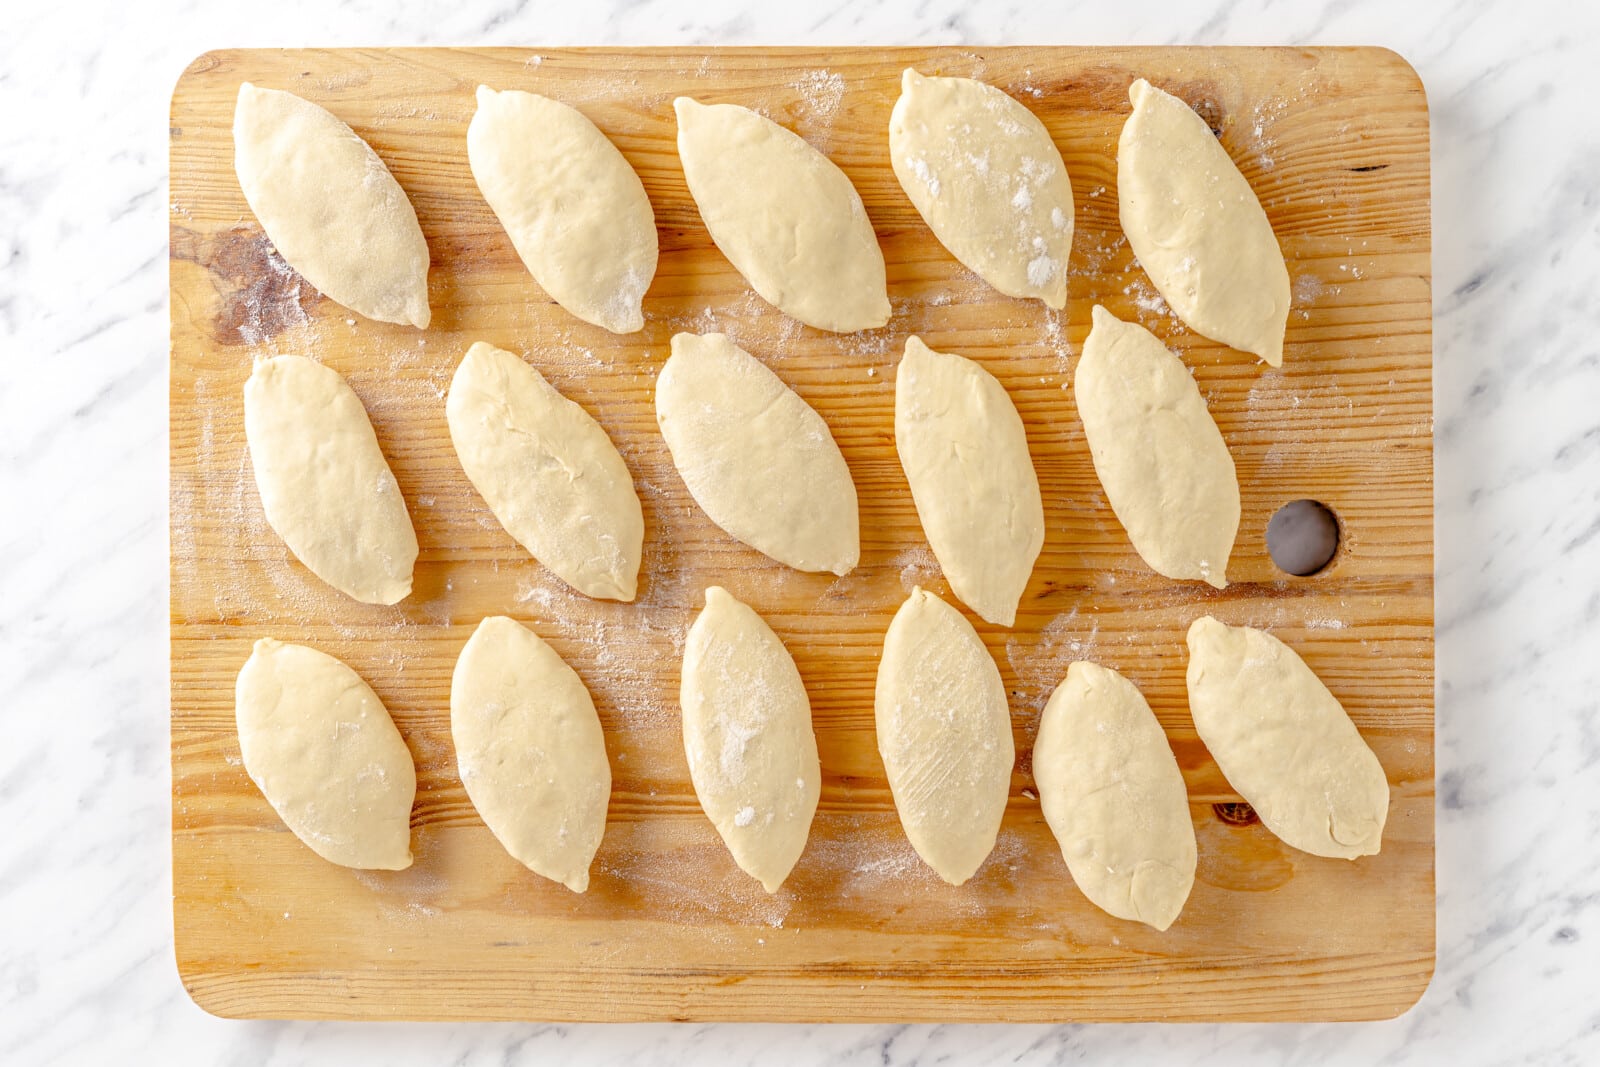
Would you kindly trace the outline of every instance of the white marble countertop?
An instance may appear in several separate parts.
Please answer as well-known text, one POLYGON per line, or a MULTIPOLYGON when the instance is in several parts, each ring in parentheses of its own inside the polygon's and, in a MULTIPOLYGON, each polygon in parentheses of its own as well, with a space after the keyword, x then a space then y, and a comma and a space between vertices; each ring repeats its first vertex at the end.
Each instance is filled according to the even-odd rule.
POLYGON ((980 4, 959 0, 764 5, 726 0, 596 0, 583 4, 279 0, 226 12, 223 4, 86 2, 14 9, 0 38, 0 494, 0 692, 5 695, 0 761, 0 1062, 22 1064, 124 1061, 236 1063, 471 1062, 1034 1064, 1088 1061, 1206 1063, 1592 1063, 1600 1061, 1600 552, 1600 149, 1588 91, 1600 53, 1600 14, 1550 0, 1403 5, 1390 0, 1164 2, 1149 11, 1114 3, 980 4), (1428 87, 1433 123, 1437 536, 1438 970, 1417 1008, 1391 1023, 1306 1026, 587 1026, 246 1023, 217 1020, 192 1005, 175 976, 170 907, 166 600, 167 100, 179 71, 198 52, 227 45, 1025 43, 1384 44, 1410 59, 1428 87))

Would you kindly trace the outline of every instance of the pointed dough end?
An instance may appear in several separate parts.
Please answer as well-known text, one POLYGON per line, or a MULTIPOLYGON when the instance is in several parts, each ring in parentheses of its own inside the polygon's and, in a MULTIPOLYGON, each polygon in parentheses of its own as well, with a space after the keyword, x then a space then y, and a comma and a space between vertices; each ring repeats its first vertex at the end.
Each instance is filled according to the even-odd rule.
POLYGON ((475 95, 478 106, 481 107, 486 106, 497 95, 496 91, 485 85, 480 84, 477 88, 475 95))
POLYGON ((585 869, 570 876, 562 883, 572 892, 580 894, 586 892, 589 884, 589 871, 585 869))
POLYGON ((976 870, 970 871, 964 874, 953 876, 945 871, 938 868, 934 867, 935 872, 941 880, 952 886, 960 886, 971 879, 976 870))
POLYGON ((981 608, 973 607, 974 611, 985 621, 990 624, 1010 628, 1015 624, 1016 606, 1012 605, 1009 609, 1000 609, 993 606, 988 606, 981 608))
POLYGON ((1129 97, 1132 104, 1137 109, 1148 95, 1155 89, 1145 78, 1139 78, 1133 82, 1129 89, 1129 97))
POLYGON ((402 586, 397 584, 377 593, 372 601, 363 601, 385 606, 391 606, 400 602, 407 598, 412 592, 413 576, 409 576, 402 586))
POLYGON ((909 92, 917 85, 926 79, 912 67, 908 67, 903 71, 902 80, 902 92, 909 92))
POLYGON ((698 111, 703 110, 707 107, 690 96, 680 96, 673 99, 674 110, 680 125, 684 123, 687 117, 691 116, 698 111))
POLYGON ((1198 640, 1203 640, 1208 633, 1214 633, 1220 629, 1225 630, 1227 626, 1211 615, 1203 615, 1192 622, 1186 633, 1186 643, 1192 653, 1198 640))
POLYGON ((609 332, 619 336, 637 333, 643 331, 645 324, 645 318, 641 309, 630 309, 625 316, 608 322, 596 323, 609 332))
POLYGON ((375 865, 372 869, 390 870, 397 871, 408 869, 413 865, 413 857, 408 848, 402 859, 400 859, 375 865))

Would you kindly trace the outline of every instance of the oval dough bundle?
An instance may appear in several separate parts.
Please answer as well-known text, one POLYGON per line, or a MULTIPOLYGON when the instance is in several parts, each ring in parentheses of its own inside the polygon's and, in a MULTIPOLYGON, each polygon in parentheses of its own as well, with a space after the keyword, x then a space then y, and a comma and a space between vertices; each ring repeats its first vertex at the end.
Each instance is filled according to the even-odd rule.
POLYGON ((978 364, 961 356, 934 352, 912 335, 896 372, 895 441, 920 521, 953 593, 988 622, 1009 626, 1043 544, 1044 518, 1039 486, 1020 417, 1001 384, 978 364))
POLYGON ((704 105, 686 96, 673 101, 679 124, 678 145, 687 185, 715 244, 760 296, 800 322, 826 331, 850 332, 883 326, 890 317, 884 258, 859 195, 844 172, 799 136, 746 108, 730 104, 704 105))
POLYGON ((1187 688, 1196 730, 1227 780, 1255 810, 1264 825, 1287 844, 1314 855, 1350 859, 1379 853, 1390 792, 1383 769, 1337 700, 1296 653, 1272 635, 1249 627, 1230 627, 1207 615, 1188 628, 1187 688))
POLYGON ((282 259, 327 297, 371 319, 425 328, 431 320, 427 294, 428 248, 411 203, 380 158, 363 139, 328 111, 291 93, 257 87, 247 82, 240 85, 233 126, 236 173, 247 202, 282 259))
POLYGON ((757 613, 720 587, 706 588, 706 605, 689 630, 685 646, 680 694, 685 750, 696 795, 739 867, 762 883, 768 893, 777 891, 803 852, 820 795, 820 766, 806 691, 793 660, 777 636, 757 613))
POLYGON ((1289 278, 1283 255, 1259 200, 1208 126, 1185 102, 1139 79, 1129 89, 1134 111, 1123 127, 1118 144, 1117 171, 1120 221, 1134 254, 1165 301, 1185 324, 1204 336, 1260 357, 1272 366, 1280 366, 1290 299, 1289 278))
POLYGON ((1142 922, 1164 932, 1178 916, 1192 889, 1198 852, 1183 779, 1164 732, 1139 690, 1119 673, 1087 661, 1072 662, 1065 679, 1049 698, 1040 723, 1032 764, 1044 813, 1076 884, 1096 906, 1116 917, 1142 922))
POLYGON ((969 78, 925 77, 908 68, 889 125, 890 159, 901 186, 941 243, 961 262, 1002 293, 1013 297, 1036 298, 1055 310, 1066 306, 1067 270, 1074 229, 1074 204, 1070 181, 1061 155, 1043 124, 1030 110, 997 88, 969 78))
POLYGON ((538 371, 515 355, 479 341, 468 350, 450 385, 446 407, 450 436, 466 474, 502 525, 527 551, 573 588, 591 597, 630 601, 634 598, 642 553, 643 511, 627 467, 603 428, 582 407, 562 396, 538 371))
POLYGON ((916 852, 946 882, 959 886, 972 876, 993 849, 1005 809, 1015 753, 1006 696, 998 668, 970 623, 958 611, 918 586, 901 606, 888 629, 876 681, 875 706, 877 741, 899 817, 916 852))
POLYGON ((368 685, 348 665, 315 649, 265 638, 256 642, 236 681, 236 716, 241 753, 247 773, 291 831, 321 857, 339 865, 364 869, 400 870, 411 866, 409 819, 415 793, 415 770, 411 755, 384 706, 368 685))
POLYGON ((534 279, 560 306, 579 318, 620 335, 643 329, 642 301, 658 266, 658 241, 652 209, 640 178, 611 141, 579 111, 551 99, 523 91, 499 92, 479 85, 476 112, 467 131, 468 160, 476 182, 534 279))
POLYGON ((774 559, 802 571, 827 571, 844 576, 859 560, 858 501, 850 472, 822 417, 763 364, 720 334, 678 334, 671 339, 672 354, 658 376, 655 398, 657 420, 674 462, 695 501, 721 529, 774 559))
POLYGON ((388 606, 409 595, 419 545, 404 501, 359 398, 338 373, 304 356, 279 356, 257 362, 245 386, 245 428, 251 461, 267 520, 299 560, 324 581, 361 602, 388 606))
POLYGON ((611 781, 601 724, 587 689, 577 674, 538 636, 508 617, 494 616, 483 619, 460 654, 453 673, 450 695, 451 731, 461 779, 472 804, 507 852, 534 872, 581 894, 589 885, 589 869, 604 832, 611 781))
POLYGON ((1093 324, 1074 373, 1074 394, 1096 471, 1113 510, 1142 558, 1158 573, 1172 579, 1200 579, 1219 589, 1226 586, 1226 569, 1241 515, 1240 494, 1234 462, 1190 372, 1155 336, 1137 324, 1123 322, 1098 305, 1092 311, 1093 324))

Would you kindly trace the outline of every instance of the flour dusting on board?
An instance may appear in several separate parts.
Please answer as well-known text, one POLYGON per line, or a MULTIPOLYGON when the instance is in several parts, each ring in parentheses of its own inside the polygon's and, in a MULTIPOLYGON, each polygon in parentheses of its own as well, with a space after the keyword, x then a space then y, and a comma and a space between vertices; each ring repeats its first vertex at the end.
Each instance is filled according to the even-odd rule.
POLYGON ((253 243, 258 253, 250 260, 259 271, 246 281, 241 289, 227 297, 228 309, 226 317, 233 322, 238 339, 250 347, 266 344, 285 331, 305 326, 313 321, 306 307, 321 298, 281 257, 263 235, 253 243))
POLYGON ((846 84, 841 74, 825 69, 807 71, 797 79, 795 86, 800 92, 803 101, 814 119, 831 123, 839 108, 846 90, 846 84))
POLYGON ((700 820, 696 841, 686 847, 651 850, 620 848, 603 843, 592 870, 597 888, 610 880, 648 901, 650 915, 684 926, 703 927, 712 942, 732 944, 728 934, 716 930, 721 925, 752 926, 783 930, 796 900, 795 891, 787 884, 769 895, 761 884, 738 868, 708 821, 700 820))
POLYGON ((927 587, 941 577, 942 569, 930 548, 923 542, 903 549, 890 560, 890 567, 898 572, 903 589, 908 593, 917 586, 927 587))
POLYGON ((1022 635, 1009 637, 1005 645, 1007 662, 1022 689, 1024 703, 1035 712, 1041 710, 1056 686, 1064 679, 1071 663, 1081 660, 1095 660, 1098 650, 1099 625, 1094 619, 1081 620, 1075 606, 1071 611, 1058 614, 1047 623, 1033 641, 1022 635))

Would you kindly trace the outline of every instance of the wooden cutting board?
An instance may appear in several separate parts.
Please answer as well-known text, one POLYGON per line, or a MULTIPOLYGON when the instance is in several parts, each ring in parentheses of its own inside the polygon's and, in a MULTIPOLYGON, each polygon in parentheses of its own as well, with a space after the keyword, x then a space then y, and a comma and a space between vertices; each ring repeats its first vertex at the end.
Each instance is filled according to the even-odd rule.
POLYGON ((1434 963, 1433 627, 1429 137, 1423 86, 1402 59, 1381 49, 813 49, 232 51, 200 56, 178 81, 171 112, 171 594, 174 913, 179 971, 196 1002, 217 1015, 442 1019, 949 1020, 1360 1019, 1393 1016, 1417 1001, 1434 963), (949 597, 917 522, 891 437, 895 362, 909 333, 982 362, 1008 389, 1024 419, 1045 498, 1047 539, 1012 630, 976 622, 1010 691, 1019 759, 995 854, 967 885, 949 888, 917 860, 899 827, 874 742, 872 696, 879 645, 892 613, 917 582, 949 597), (689 499, 653 422, 653 383, 674 332, 723 330, 771 366, 828 420, 858 482, 862 564, 844 579, 789 571, 722 535, 689 499), (830 155, 858 187, 884 247, 895 316, 884 330, 838 337, 799 326, 759 300, 712 245, 683 184, 670 100, 680 94, 756 106, 830 155), (1184 629, 1200 613, 1268 628, 1300 652, 1342 701, 1384 765, 1393 791, 1382 855, 1352 863, 1293 852, 1252 819, 1195 736, 1184 693, 1184 629), (521 353, 608 429, 633 470, 648 529, 638 602, 586 601, 544 571, 495 522, 456 464, 444 420, 445 389, 468 343, 482 339, 521 353), (480 618, 511 613, 552 642, 593 691, 615 774, 608 824, 587 895, 575 895, 511 861, 478 818, 459 783, 448 728, 449 672, 480 618), (1133 262, 1117 221, 1114 153, 1132 78, 1143 75, 1186 98, 1210 122, 1265 204, 1294 279, 1285 367, 1273 371, 1182 328, 1133 262), (1032 790, 1031 749, 1041 706, 1072 661, 1083 657, 1123 671, 1149 696, 1183 767, 1199 842, 1199 874, 1185 913, 1166 934, 1103 915, 1073 885, 1032 790), (657 213, 662 252, 642 334, 618 338, 566 315, 532 282, 473 183, 464 147, 477 84, 537 91, 576 105, 610 135, 641 174, 657 213), (1041 116, 1064 154, 1079 207, 1067 312, 999 296, 938 246, 891 175, 885 133, 903 67, 987 79, 1041 116), (1151 327, 1190 364, 1238 463, 1244 512, 1226 592, 1158 578, 1133 554, 1096 481, 1068 384, 1094 302, 1151 327), (234 179, 230 125, 240 81, 291 90, 328 107, 370 141, 413 200, 431 248, 432 327, 425 332, 368 321, 319 296, 272 254, 234 179), (782 891, 770 897, 737 869, 696 804, 681 744, 676 696, 683 636, 709 583, 721 583, 765 615, 793 653, 810 692, 826 784, 808 848, 782 891), (254 640, 267 635, 311 644, 351 664, 383 698, 417 760, 413 866, 402 873, 353 872, 321 861, 289 834, 240 766, 232 683, 254 640), (421 545, 413 596, 392 609, 356 604, 312 578, 265 525, 244 445, 241 388, 257 356, 309 353, 343 373, 364 401, 412 511, 421 545), (1263 545, 1269 516, 1298 497, 1325 502, 1343 527, 1338 557, 1312 578, 1279 572, 1263 545))

